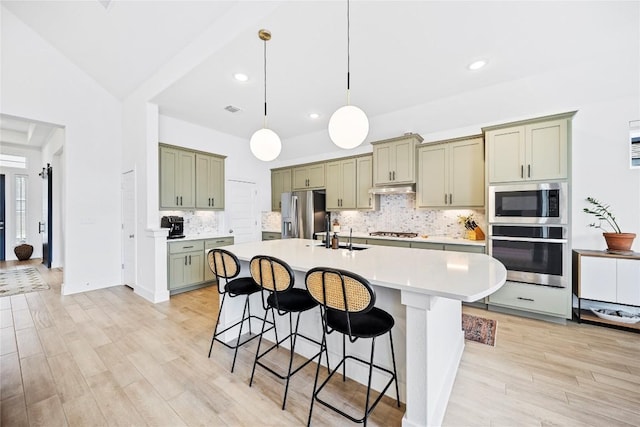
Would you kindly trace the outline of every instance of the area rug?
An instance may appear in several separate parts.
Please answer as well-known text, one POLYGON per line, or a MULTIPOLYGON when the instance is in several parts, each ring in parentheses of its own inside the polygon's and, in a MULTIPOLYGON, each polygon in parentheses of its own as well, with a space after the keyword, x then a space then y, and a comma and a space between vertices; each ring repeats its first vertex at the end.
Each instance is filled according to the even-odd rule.
POLYGON ((497 321, 463 313, 462 316, 462 323, 465 339, 493 346, 495 346, 496 335, 497 331, 497 321))
POLYGON ((8 296, 36 291, 45 290, 51 288, 44 281, 42 277, 36 268, 31 267, 22 269, 0 271, 0 297, 8 296))

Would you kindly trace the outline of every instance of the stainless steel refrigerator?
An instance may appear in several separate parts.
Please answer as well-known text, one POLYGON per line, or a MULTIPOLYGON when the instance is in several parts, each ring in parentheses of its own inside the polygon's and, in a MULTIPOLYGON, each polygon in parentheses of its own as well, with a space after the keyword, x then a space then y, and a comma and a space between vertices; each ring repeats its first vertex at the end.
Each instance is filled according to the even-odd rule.
POLYGON ((295 238, 314 239, 314 233, 325 232, 328 219, 326 217, 327 213, 325 209, 325 195, 324 191, 298 191, 292 192, 282 193, 281 198, 282 232, 282 238, 295 238))

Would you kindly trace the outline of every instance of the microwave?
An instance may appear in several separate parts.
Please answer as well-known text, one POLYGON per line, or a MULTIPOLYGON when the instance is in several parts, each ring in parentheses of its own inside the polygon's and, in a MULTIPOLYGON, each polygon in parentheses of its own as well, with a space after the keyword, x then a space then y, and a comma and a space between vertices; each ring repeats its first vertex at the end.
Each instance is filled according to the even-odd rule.
POLYGON ((489 223, 496 224, 505 223, 526 224, 568 224, 568 191, 566 182, 553 182, 549 183, 535 183, 500 185, 493 185, 489 187, 489 223))

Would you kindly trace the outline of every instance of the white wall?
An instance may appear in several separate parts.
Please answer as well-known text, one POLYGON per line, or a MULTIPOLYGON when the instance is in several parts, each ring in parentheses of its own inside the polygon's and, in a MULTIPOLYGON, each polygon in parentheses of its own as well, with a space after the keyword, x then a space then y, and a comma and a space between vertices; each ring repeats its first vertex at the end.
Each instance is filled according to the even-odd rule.
POLYGON ((65 222, 63 226, 66 233, 64 258, 65 262, 63 292, 67 294, 121 284, 120 262, 120 187, 122 123, 121 103, 108 93, 43 39, 3 7, 1 33, 1 59, 2 65, 0 105, 5 114, 57 124, 66 127, 65 144, 62 162, 65 168, 64 190, 65 222))
POLYGON ((0 151, 4 154, 24 156, 28 165, 26 169, 0 167, 0 174, 5 174, 5 201, 6 215, 5 234, 6 238, 5 247, 6 260, 17 260, 13 248, 23 242, 16 241, 15 188, 15 181, 16 175, 27 175, 27 235, 26 242, 34 247, 32 258, 40 258, 42 254, 42 239, 38 231, 38 223, 42 218, 42 180, 38 173, 42 171, 43 163, 40 151, 36 149, 2 145, 0 151))

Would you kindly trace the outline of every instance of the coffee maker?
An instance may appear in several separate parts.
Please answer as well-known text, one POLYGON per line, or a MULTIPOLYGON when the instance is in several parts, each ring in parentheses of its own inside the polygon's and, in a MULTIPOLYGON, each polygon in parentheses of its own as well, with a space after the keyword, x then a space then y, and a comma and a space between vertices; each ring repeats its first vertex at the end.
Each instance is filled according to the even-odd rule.
POLYGON ((173 239, 184 238, 184 218, 179 216, 163 216, 161 219, 161 228, 169 228, 169 233, 167 239, 173 239))

